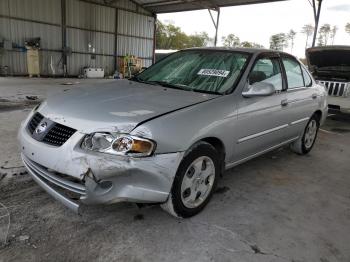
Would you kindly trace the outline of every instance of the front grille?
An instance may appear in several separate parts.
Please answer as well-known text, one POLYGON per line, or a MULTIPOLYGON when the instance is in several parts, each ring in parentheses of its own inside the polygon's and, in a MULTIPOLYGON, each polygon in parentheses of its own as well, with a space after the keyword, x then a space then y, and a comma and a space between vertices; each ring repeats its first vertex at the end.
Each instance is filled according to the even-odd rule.
POLYGON ((343 82, 330 81, 318 80, 317 82, 324 85, 326 88, 330 96, 338 96, 347 97, 349 92, 349 83, 343 82))
POLYGON ((33 133, 38 125, 44 117, 44 116, 37 112, 37 114, 36 112, 30 121, 28 125, 28 129, 31 134, 33 134, 33 133))
POLYGON ((45 136, 42 141, 48 144, 56 146, 60 146, 64 144, 76 131, 76 130, 66 126, 56 123, 55 124, 45 136))
POLYGON ((44 116, 37 112, 36 112, 28 123, 27 128, 32 137, 37 140, 53 146, 60 146, 64 144, 76 131, 75 129, 68 127, 45 118, 44 116), (43 134, 35 134, 35 131, 39 124, 43 122, 47 122, 45 123, 47 126, 47 130, 42 133, 43 134))

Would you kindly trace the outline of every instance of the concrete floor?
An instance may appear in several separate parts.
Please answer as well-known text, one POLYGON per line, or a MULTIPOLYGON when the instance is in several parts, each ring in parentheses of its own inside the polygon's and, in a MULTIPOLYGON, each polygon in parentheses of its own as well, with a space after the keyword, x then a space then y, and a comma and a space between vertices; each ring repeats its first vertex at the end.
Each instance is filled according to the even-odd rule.
MULTIPOLYGON (((58 90, 79 86, 80 84, 69 86, 60 83, 83 81, 75 79, 40 79, 0 78, 0 236, 0 261, 185 261, 253 261, 260 262, 269 261, 312 262, 350 261, 350 116, 331 116, 321 131, 313 151, 308 156, 299 156, 283 148, 248 162, 226 172, 219 182, 217 191, 212 200, 202 213, 192 218, 184 220, 175 219, 162 211, 158 206, 139 208, 132 204, 123 203, 110 206, 92 207, 85 210, 82 216, 76 215, 51 198, 31 179, 22 166, 17 148, 16 134, 19 124, 26 116, 31 107, 38 101, 27 102, 26 95, 39 95, 43 97, 58 90)), ((116 80, 92 80, 93 83, 116 80)))

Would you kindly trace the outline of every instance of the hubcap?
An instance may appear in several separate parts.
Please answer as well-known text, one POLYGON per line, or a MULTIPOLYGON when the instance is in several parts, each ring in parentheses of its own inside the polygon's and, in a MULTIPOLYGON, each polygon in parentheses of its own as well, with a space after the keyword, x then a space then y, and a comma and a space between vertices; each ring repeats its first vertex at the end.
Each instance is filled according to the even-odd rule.
POLYGON ((213 161, 209 157, 203 156, 194 160, 189 166, 183 178, 181 186, 181 198, 184 205, 188 208, 194 208, 199 206, 206 200, 210 193, 215 179, 215 167, 213 161))
POLYGON ((316 137, 317 131, 317 124, 316 120, 311 120, 306 129, 304 139, 304 144, 307 149, 311 147, 313 144, 316 137))

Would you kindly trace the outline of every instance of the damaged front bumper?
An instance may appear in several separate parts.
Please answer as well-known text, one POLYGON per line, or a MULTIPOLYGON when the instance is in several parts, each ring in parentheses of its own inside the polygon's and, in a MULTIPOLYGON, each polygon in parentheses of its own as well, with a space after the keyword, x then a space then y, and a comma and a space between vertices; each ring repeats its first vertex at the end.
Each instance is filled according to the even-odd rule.
POLYGON ((166 154, 156 154, 150 157, 138 158, 111 155, 93 152, 86 152, 79 147, 84 134, 77 131, 66 143, 59 147, 53 146, 34 140, 26 129, 24 122, 19 133, 19 139, 21 147, 21 154, 24 165, 34 180, 53 197, 75 212, 79 212, 79 207, 81 203, 89 205, 94 204, 107 204, 126 201, 126 202, 147 203, 161 203, 167 200, 177 169, 183 156, 183 152, 170 153, 166 154))

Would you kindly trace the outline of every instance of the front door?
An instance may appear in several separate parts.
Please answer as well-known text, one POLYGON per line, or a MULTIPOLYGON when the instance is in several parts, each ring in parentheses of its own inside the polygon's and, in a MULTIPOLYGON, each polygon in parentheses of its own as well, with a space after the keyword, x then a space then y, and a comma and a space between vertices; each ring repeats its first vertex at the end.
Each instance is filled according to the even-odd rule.
POLYGON ((249 76, 246 88, 257 82, 266 82, 274 85, 276 91, 275 94, 268 96, 259 96, 247 98, 242 98, 239 103, 238 110, 238 123, 235 131, 236 143, 236 153, 232 163, 237 162, 253 156, 281 143, 289 139, 288 126, 288 109, 286 105, 286 87, 282 72, 281 62, 279 57, 261 57, 257 59, 249 76))

